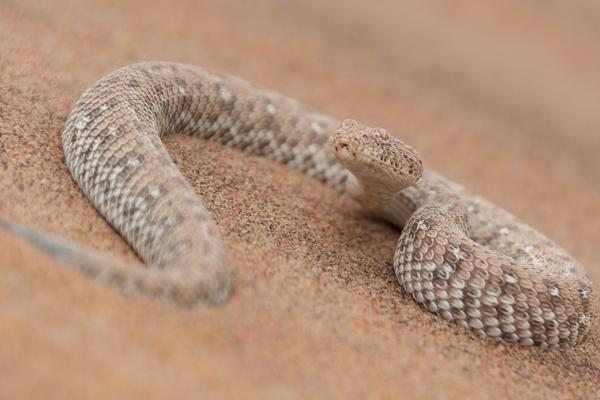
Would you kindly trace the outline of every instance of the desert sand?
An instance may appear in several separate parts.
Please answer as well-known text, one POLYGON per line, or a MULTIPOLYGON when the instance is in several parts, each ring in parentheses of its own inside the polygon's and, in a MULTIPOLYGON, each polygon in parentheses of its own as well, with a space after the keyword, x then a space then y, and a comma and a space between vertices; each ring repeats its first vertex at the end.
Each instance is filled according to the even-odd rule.
MULTIPOLYGON (((187 62, 235 74, 293 97, 340 118, 350 117, 391 130, 420 151, 427 165, 505 207, 562 245, 584 264, 597 289, 600 285, 600 157, 600 74, 600 7, 585 0, 566 2, 439 2, 434 6, 419 2, 299 1, 140 1, 0 0, 0 216, 136 262, 135 254, 95 211, 72 180, 65 165, 59 136, 71 105, 85 88, 120 65, 147 60, 187 62)), ((189 310, 143 298, 127 298, 114 288, 93 282, 14 237, 0 232, 0 399, 51 398, 188 398, 335 399, 366 398, 481 399, 600 398, 600 321, 596 321, 584 344, 561 352, 511 347, 480 339, 423 311, 401 291, 390 264, 398 231, 362 215, 358 206, 350 199, 273 163, 189 138, 169 137, 165 142, 174 159, 216 219, 234 261, 235 290, 228 304, 217 308, 189 310)))

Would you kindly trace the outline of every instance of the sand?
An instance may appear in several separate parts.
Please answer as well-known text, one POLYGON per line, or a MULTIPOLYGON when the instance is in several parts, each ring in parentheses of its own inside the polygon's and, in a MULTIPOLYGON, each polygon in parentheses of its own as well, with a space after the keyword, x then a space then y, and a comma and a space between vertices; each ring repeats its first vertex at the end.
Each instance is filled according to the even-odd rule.
MULTIPOLYGON (((420 151, 427 164, 507 208, 564 246, 585 265, 597 288, 600 283, 600 254, 596 248, 600 232, 600 114, 596 111, 600 100, 600 7, 584 0, 569 2, 440 2, 435 6, 420 2, 304 1, 300 2, 138 1, 3 0, 0 9, 0 216, 135 261, 133 252, 94 210, 67 174, 59 137, 71 104, 94 80, 124 64, 146 60, 168 60, 206 66, 238 75, 294 97, 337 117, 351 117, 390 129, 420 151)), ((502 346, 479 338, 424 312, 399 289, 390 263, 398 231, 365 217, 351 200, 283 167, 189 138, 171 137, 165 142, 174 159, 214 215, 234 261, 235 290, 230 301, 223 307, 189 311, 147 299, 125 297, 116 289, 93 282, 6 233, 0 233, 0 399, 51 398, 259 398, 263 399, 362 398, 486 399, 491 398, 600 398, 600 321, 596 321, 587 340, 576 348, 560 352, 502 346)))

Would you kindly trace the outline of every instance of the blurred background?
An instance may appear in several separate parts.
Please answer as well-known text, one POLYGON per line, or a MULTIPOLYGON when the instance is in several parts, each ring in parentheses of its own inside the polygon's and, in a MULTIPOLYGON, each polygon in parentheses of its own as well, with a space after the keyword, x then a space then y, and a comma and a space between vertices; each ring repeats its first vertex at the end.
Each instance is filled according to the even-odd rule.
MULTIPOLYGON (((133 255, 75 189, 64 167, 59 135, 71 105, 81 92, 100 77, 124 64, 149 60, 178 61, 225 71, 299 99, 319 110, 341 118, 352 117, 373 126, 383 126, 419 150, 429 167, 498 203, 559 242, 584 264, 597 289, 600 282, 600 156, 600 3, 586 0, 560 1, 438 1, 280 0, 218 1, 0 0, 0 188, 0 215, 112 252, 133 255)), ((599 376, 598 331, 595 327, 586 348, 566 356, 540 355, 488 348, 462 352, 475 344, 425 316, 403 297, 373 306, 375 300, 342 291, 357 273, 333 268, 324 274, 324 282, 344 282, 338 287, 309 279, 314 299, 324 299, 306 315, 306 329, 313 329, 315 321, 338 334, 316 334, 314 343, 325 340, 349 345, 337 350, 357 357, 342 360, 325 349, 298 341, 293 378, 285 379, 290 363, 283 362, 275 369, 290 386, 273 386, 264 397, 293 398, 294 388, 312 393, 349 393, 351 385, 358 385, 364 396, 372 390, 360 377, 384 376, 378 390, 417 383, 421 377, 435 377, 427 388, 414 389, 425 398, 468 395, 485 399, 486 387, 507 394, 591 398, 599 376), (361 318, 374 314, 382 321, 360 323, 356 320, 334 321, 349 310, 336 304, 360 304, 365 300, 361 318), (321 367, 320 371, 345 370, 348 387, 340 384, 338 375, 305 372, 303 362, 321 367), (491 352, 505 365, 496 369, 477 352, 491 352), (346 342, 340 327, 367 333, 346 342), (399 348, 397 357, 389 360, 385 344, 399 348), (319 354, 319 362, 301 357, 307 354, 319 354)), ((273 321, 283 323, 290 309, 302 315, 304 309, 289 299, 289 309, 273 310, 278 302, 240 304, 236 298, 223 314, 210 314, 205 326, 215 323, 217 333, 205 332, 186 315, 166 311, 154 320, 158 342, 133 347, 136 360, 121 361, 124 386, 135 384, 133 393, 150 393, 142 374, 131 377, 131 366, 165 363, 213 371, 187 351, 202 342, 219 354, 230 348, 231 364, 217 360, 217 373, 208 385, 219 394, 239 356, 248 391, 269 380, 270 373, 251 363, 274 350, 257 350, 242 336, 222 337, 218 327, 268 333, 273 321), (168 328, 183 335, 181 326, 193 326, 176 359, 166 356, 176 344, 165 340, 169 333, 156 328, 167 318, 174 318, 168 328), (236 316, 238 304, 240 315, 257 314, 256 323, 236 316)), ((254 299, 288 287, 262 268, 260 253, 250 254, 247 268, 239 268, 239 295, 254 299), (258 280, 271 289, 252 286, 258 280)), ((31 320, 14 311, 29 294, 28 290, 7 300, 1 319, 12 318, 12 338, 22 338, 39 315, 52 315, 30 306, 31 320)), ((93 336, 80 342, 79 322, 61 332, 69 352, 50 353, 48 360, 65 360, 79 374, 76 356, 89 341, 105 339, 93 336)), ((123 306, 98 310, 99 304, 83 301, 93 315, 108 315, 124 325, 131 314, 148 318, 152 306, 118 314, 123 306)), ((143 335, 130 325, 131 335, 114 341, 113 356, 143 335)), ((110 360, 94 352, 92 375, 109 371, 110 360)), ((300 277, 312 270, 283 260, 285 276, 300 277)), ((291 351, 287 328, 263 347, 280 342, 283 353, 291 351)), ((374 286, 373 299, 394 288, 393 276, 384 275, 388 286, 374 286)), ((184 388, 195 388, 193 375, 170 377, 184 388)), ((224 225, 241 224, 240 215, 218 214, 224 225)), ((194 147, 178 137, 169 143, 170 149, 194 147)), ((229 238, 234 252, 255 251, 229 238)), ((55 364, 47 360, 45 373, 50 382, 55 364)), ((77 388, 93 388, 85 373, 77 388)), ((157 366, 151 382, 158 385, 162 371, 157 366)), ((272 232, 266 232, 256 243, 271 241, 272 232)), ((25 346, 4 360, 18 359, 25 346)), ((170 393, 174 386, 167 385, 155 393, 170 393)), ((22 271, 15 267, 12 277, 21 277, 22 271)), ((220 204, 218 194, 208 204, 220 204)), ((53 276, 46 280, 61 288, 53 276)), ((18 253, 10 246, 4 254, 18 253)), ((65 314, 57 305, 55 315, 65 314)), ((47 325, 56 328, 56 318, 47 325)))

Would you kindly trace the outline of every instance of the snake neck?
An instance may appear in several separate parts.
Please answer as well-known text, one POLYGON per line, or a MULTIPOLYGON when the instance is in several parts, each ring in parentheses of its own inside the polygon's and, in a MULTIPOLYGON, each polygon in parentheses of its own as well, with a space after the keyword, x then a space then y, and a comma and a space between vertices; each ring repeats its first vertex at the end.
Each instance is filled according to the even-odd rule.
POLYGON ((417 209, 418 205, 414 200, 414 188, 399 184, 393 184, 358 178, 350 172, 345 187, 346 192, 357 201, 370 216, 390 222, 399 229, 403 228, 410 217, 417 209))

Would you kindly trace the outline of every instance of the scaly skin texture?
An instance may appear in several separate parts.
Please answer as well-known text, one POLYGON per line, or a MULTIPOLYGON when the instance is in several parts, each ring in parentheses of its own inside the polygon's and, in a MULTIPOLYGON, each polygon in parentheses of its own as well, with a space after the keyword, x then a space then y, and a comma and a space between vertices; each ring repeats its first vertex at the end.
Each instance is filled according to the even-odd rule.
POLYGON ((462 187, 432 172, 428 172, 418 181, 423 166, 412 150, 380 128, 373 129, 352 121, 344 121, 336 136, 331 139, 336 155, 357 179, 348 179, 349 190, 360 203, 373 214, 403 228, 393 260, 396 275, 404 290, 425 309, 475 332, 479 335, 525 346, 564 347, 579 344, 588 332, 594 314, 591 285, 582 267, 560 247, 532 228, 518 221, 514 216, 491 203, 470 193, 462 187), (390 163, 390 146, 394 148, 394 158, 403 162, 390 163))
POLYGON ((181 133, 215 141, 246 152, 281 162, 340 190, 347 175, 326 148, 327 140, 337 121, 312 111, 295 101, 259 88, 239 79, 185 65, 165 63, 146 63, 123 67, 100 80, 83 94, 72 109, 62 136, 67 165, 78 184, 101 214, 128 241, 148 267, 149 274, 124 274, 122 269, 107 265, 102 274, 106 280, 153 295, 169 298, 186 305, 222 303, 227 299, 231 285, 231 274, 224 246, 214 221, 172 161, 161 142, 161 137, 169 133, 181 133))
POLYGON ((146 264, 147 269, 128 269, 120 264, 97 262, 81 270, 129 291, 170 299, 186 305, 217 304, 226 300, 231 286, 229 263, 216 224, 173 163, 162 144, 161 137, 170 133, 188 134, 280 162, 343 193, 346 189, 371 212, 403 228, 394 257, 394 268, 401 286, 421 306, 445 319, 500 341, 549 347, 571 346, 583 341, 592 320, 591 284, 580 265, 558 246, 505 211, 432 172, 423 172, 421 160, 414 151, 381 128, 371 129, 349 120, 342 122, 313 111, 294 100, 260 88, 237 78, 181 64, 147 63, 123 67, 98 81, 75 103, 62 136, 67 165, 78 184, 97 209, 131 245, 146 264), (333 150, 328 146, 330 136, 333 150))

